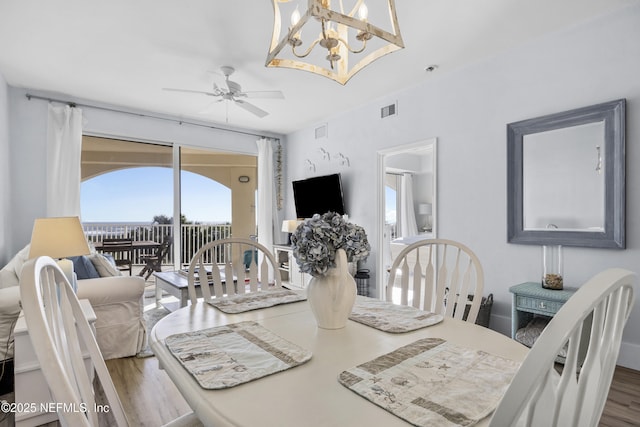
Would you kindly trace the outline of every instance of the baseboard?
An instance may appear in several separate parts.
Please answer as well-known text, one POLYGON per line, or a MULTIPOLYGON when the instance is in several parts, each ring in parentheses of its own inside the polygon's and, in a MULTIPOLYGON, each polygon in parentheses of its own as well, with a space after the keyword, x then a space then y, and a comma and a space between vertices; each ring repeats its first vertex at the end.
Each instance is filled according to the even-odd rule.
POLYGON ((507 336, 511 337, 511 316, 505 316, 491 315, 490 325, 490 329, 501 333, 507 336))

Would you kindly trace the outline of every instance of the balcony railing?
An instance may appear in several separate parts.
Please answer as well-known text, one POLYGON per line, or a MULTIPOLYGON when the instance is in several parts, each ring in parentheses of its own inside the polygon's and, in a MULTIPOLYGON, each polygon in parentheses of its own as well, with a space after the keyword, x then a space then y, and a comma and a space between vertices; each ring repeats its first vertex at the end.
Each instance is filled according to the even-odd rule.
MULTIPOLYGON (((85 234, 90 243, 100 242, 104 238, 131 238, 135 241, 150 241, 163 242, 167 236, 172 237, 173 224, 114 223, 105 223, 85 222, 83 226, 85 234)), ((231 237, 231 224, 181 224, 180 265, 186 265, 201 246, 211 241, 231 237)), ((161 264, 171 266, 175 265, 173 257, 174 251, 170 250, 161 264)), ((144 254, 139 250, 135 250, 133 256, 134 265, 144 265, 140 258, 144 254)))

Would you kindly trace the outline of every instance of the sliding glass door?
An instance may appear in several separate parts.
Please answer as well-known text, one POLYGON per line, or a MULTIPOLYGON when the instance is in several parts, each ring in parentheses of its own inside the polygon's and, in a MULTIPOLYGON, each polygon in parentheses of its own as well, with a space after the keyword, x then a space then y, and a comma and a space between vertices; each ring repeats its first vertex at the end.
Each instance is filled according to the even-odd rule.
MULTIPOLYGON (((99 242, 106 238, 131 238, 137 241, 151 241, 162 242, 166 235, 170 235, 173 205, 172 176, 172 148, 165 145, 133 142, 113 139, 84 136, 82 146, 81 169, 81 218, 86 233, 90 242, 99 242)), ((135 250, 132 255, 134 264, 142 265, 141 256, 148 254, 143 250, 135 250)))
MULTIPOLYGON (((256 234, 255 204, 257 160, 255 156, 227 153, 190 147, 143 143, 87 136, 83 137, 81 200, 82 221, 91 242, 100 241, 107 235, 117 237, 129 236, 139 240, 154 240, 161 243, 168 235, 173 242, 173 247, 162 264, 168 268, 184 268, 198 248, 208 241, 229 237, 250 237, 256 234)), ((134 263, 141 263, 138 258, 134 263)))

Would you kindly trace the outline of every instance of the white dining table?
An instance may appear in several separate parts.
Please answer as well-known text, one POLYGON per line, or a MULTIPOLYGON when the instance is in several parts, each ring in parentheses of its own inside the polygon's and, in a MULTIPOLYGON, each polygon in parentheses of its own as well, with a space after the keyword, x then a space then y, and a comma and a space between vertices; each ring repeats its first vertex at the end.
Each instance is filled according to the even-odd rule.
MULTIPOLYGON (((170 313, 156 324, 149 337, 150 345, 160 364, 205 426, 281 427, 358 426, 409 426, 407 422, 360 396, 339 383, 338 376, 341 372, 423 338, 441 338, 453 343, 480 350, 516 361, 522 361, 528 352, 526 347, 504 335, 483 327, 447 317, 438 324, 407 333, 387 333, 350 320, 343 329, 330 330, 318 328, 307 301, 293 303, 236 314, 227 314, 201 301, 170 313), (200 330, 243 321, 254 321, 283 338, 312 352, 311 360, 294 368, 229 388, 218 390, 204 390, 166 347, 164 339, 174 334, 200 330)), ((477 426, 488 426, 490 417, 485 417, 477 426)))

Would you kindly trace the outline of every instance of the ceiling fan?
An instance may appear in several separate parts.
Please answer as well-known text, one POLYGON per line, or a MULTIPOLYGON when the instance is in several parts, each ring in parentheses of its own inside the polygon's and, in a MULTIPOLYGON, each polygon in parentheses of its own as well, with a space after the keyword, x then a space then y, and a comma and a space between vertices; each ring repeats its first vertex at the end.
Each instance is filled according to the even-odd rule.
POLYGON ((229 77, 234 73, 235 69, 230 66, 222 66, 221 71, 225 78, 226 88, 220 87, 214 83, 212 92, 185 89, 163 88, 163 90, 179 92, 203 94, 220 98, 215 102, 231 101, 240 107, 253 114, 261 118, 267 116, 267 112, 244 100, 243 98, 284 99, 284 94, 280 91, 242 91, 241 85, 236 82, 230 80, 229 77))

